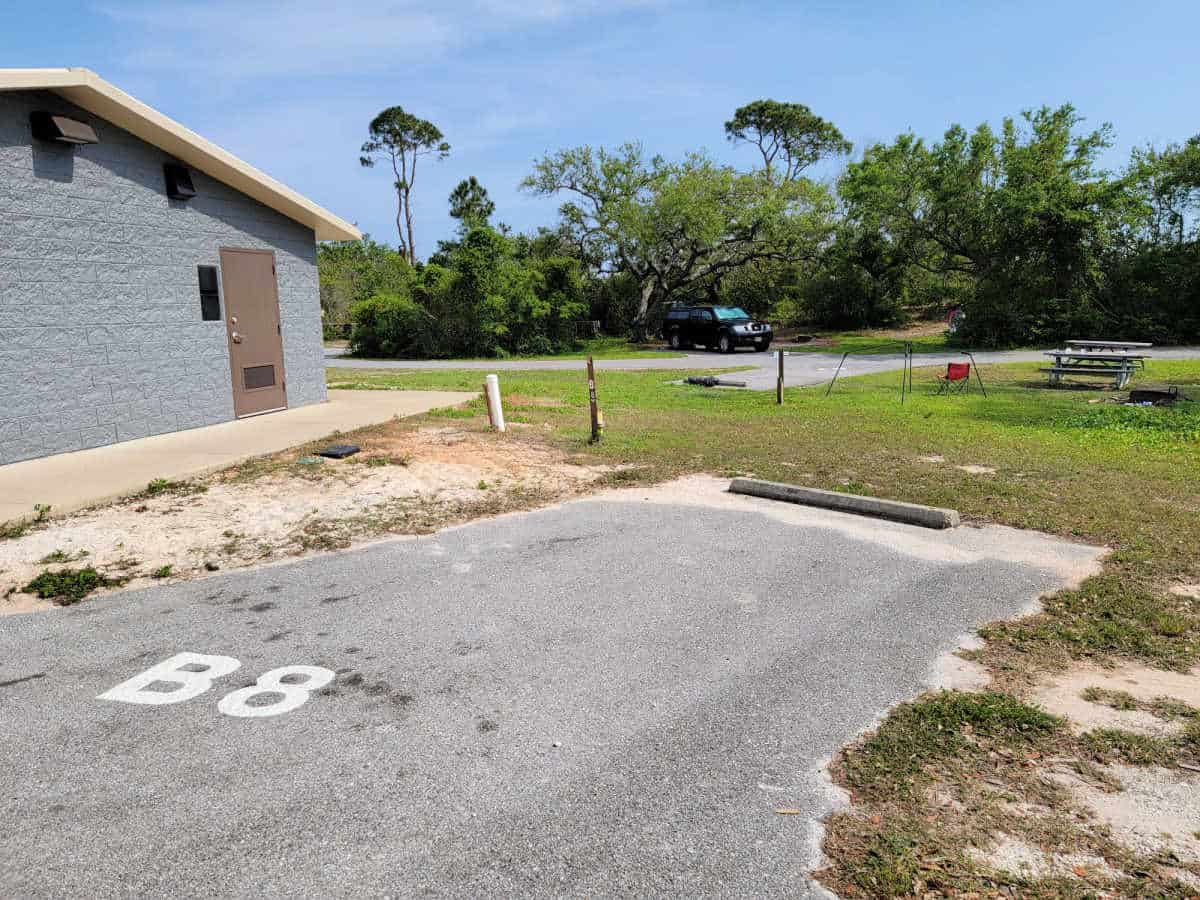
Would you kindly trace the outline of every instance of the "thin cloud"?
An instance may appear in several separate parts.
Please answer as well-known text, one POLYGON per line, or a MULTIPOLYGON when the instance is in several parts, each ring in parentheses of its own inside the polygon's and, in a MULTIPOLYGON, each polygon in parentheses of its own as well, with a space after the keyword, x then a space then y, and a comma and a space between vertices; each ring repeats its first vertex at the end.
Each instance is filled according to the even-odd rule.
POLYGON ((577 19, 664 5, 662 0, 468 0, 435 5, 406 1, 341 12, 324 0, 266 0, 247 4, 241 0, 188 1, 173 3, 124 2, 99 6, 98 11, 122 26, 126 45, 123 63, 130 68, 193 74, 234 80, 260 77, 323 76, 376 72, 439 58, 448 52, 494 36, 532 27, 563 25, 577 19))

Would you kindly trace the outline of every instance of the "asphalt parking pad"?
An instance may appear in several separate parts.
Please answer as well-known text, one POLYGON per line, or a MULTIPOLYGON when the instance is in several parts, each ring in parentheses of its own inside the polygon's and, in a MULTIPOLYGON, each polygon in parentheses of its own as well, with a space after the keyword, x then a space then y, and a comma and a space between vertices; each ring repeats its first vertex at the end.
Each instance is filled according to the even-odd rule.
POLYGON ((717 493, 710 482, 694 479, 684 485, 615 495, 287 565, 113 596, 61 610, 0 619, 0 714, 5 752, 0 889, 4 895, 649 895, 795 896, 805 894, 823 817, 836 800, 820 774, 821 762, 894 703, 924 688, 936 657, 978 622, 1010 615, 1096 564, 1097 549, 998 528, 938 532, 717 493))

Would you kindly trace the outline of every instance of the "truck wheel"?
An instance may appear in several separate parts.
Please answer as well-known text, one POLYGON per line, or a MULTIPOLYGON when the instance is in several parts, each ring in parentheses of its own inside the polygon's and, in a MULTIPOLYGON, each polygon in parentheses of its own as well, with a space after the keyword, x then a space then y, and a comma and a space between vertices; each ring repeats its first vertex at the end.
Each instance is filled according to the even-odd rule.
POLYGON ((669 345, 672 350, 680 350, 682 347, 682 342, 678 333, 679 332, 673 332, 670 336, 668 341, 669 345))
POLYGON ((717 348, 720 353, 728 353, 732 352, 733 348, 732 342, 729 335, 725 333, 722 333, 719 338, 717 344, 717 348))

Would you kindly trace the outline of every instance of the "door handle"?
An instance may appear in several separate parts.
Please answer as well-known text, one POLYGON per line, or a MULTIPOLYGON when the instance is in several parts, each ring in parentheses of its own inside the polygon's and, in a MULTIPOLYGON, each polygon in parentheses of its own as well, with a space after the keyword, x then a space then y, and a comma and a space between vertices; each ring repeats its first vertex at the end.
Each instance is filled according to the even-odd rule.
POLYGON ((233 343, 242 344, 243 338, 238 332, 234 331, 231 335, 231 339, 233 343))

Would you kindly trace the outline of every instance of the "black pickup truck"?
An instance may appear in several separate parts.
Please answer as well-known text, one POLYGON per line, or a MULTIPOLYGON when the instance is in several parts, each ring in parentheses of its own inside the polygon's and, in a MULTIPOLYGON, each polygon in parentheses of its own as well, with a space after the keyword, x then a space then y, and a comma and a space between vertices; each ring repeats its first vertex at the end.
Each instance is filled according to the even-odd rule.
POLYGON ((677 306, 669 309, 664 319, 661 336, 674 349, 685 349, 697 345, 724 353, 734 352, 739 346, 749 346, 762 352, 769 348, 773 335, 772 328, 768 323, 755 320, 739 307, 707 306, 677 306))

